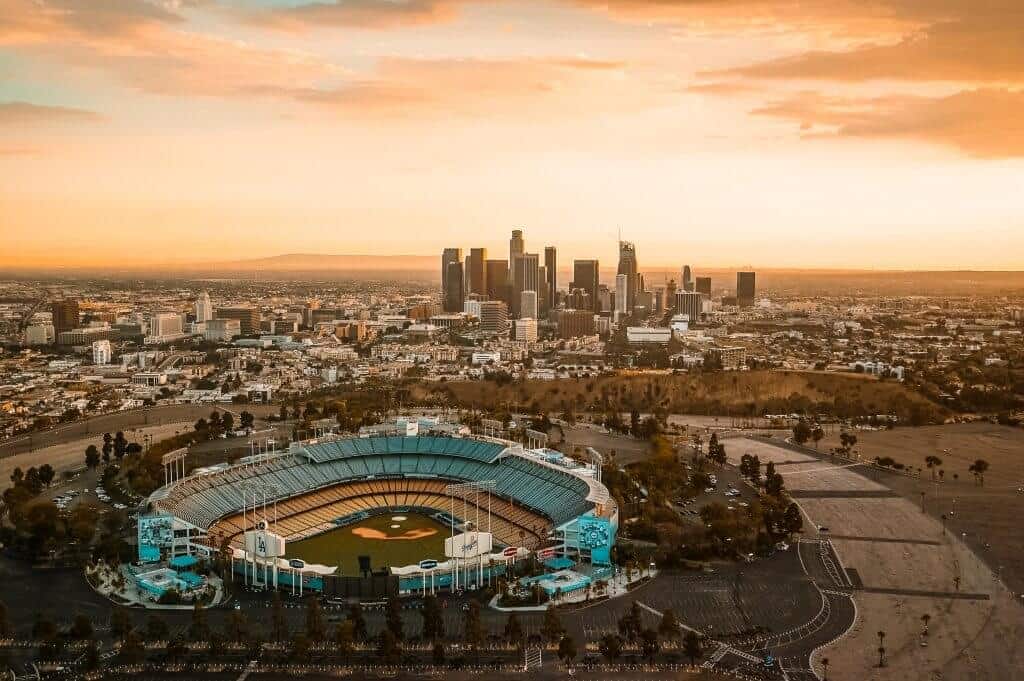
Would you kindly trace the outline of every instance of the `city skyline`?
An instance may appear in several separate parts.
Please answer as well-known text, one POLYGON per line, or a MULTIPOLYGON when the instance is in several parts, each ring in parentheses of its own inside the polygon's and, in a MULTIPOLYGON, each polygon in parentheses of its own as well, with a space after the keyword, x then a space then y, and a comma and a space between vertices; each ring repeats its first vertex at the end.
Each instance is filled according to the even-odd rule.
POLYGON ((96 267, 230 261, 288 253, 430 254, 487 232, 475 245, 500 255, 510 225, 522 225, 565 255, 613 260, 616 231, 642 247, 645 268, 679 265, 880 269, 1024 269, 1024 212, 1013 198, 1022 191, 1024 27, 1017 2, 989 0, 770 3, 766 1, 667 3, 650 0, 527 2, 427 0, 306 3, 299 0, 89 3, 76 0, 0 0, 0 225, 6 241, 0 267, 96 267))

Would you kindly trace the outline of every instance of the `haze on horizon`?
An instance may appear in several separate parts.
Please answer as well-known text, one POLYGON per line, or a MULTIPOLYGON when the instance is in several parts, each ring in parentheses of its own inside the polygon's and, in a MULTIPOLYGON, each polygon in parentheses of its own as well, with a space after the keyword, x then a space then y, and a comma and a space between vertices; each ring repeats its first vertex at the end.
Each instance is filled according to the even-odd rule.
POLYGON ((231 261, 293 253, 439 254, 443 246, 486 246, 498 257, 507 252, 509 229, 524 228, 529 251, 558 245, 562 262, 577 256, 613 261, 617 230, 636 243, 642 267, 697 263, 709 266, 928 269, 1024 269, 1024 6, 1017 0, 685 0, 113 0, 0 0, 0 267, 66 267, 231 261))

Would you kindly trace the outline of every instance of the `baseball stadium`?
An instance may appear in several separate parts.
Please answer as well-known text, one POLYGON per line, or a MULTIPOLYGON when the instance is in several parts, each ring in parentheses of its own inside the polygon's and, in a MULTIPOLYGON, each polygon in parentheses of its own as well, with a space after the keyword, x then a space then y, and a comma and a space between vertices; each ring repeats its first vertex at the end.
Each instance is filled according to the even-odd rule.
POLYGON ((148 512, 139 522, 139 562, 145 565, 210 555, 227 545, 232 551, 235 573, 249 584, 343 595, 379 590, 382 577, 389 592, 408 593, 445 588, 477 588, 505 571, 511 562, 534 555, 558 577, 562 588, 583 588, 589 581, 588 570, 610 566, 619 513, 601 479, 600 454, 589 449, 590 462, 581 462, 544 446, 528 447, 508 439, 471 433, 465 426, 407 419, 357 435, 329 435, 292 443, 287 450, 261 454, 171 479, 149 497, 148 512))

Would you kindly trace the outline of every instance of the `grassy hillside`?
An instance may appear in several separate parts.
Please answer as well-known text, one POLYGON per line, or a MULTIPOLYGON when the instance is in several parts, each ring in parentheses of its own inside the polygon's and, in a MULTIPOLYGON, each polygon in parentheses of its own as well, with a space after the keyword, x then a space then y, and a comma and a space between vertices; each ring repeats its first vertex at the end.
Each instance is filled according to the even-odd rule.
POLYGON ((828 413, 843 417, 867 416, 873 414, 896 414, 903 423, 941 422, 945 414, 941 408, 898 383, 878 380, 858 375, 768 371, 667 375, 620 375, 598 378, 501 384, 491 381, 416 384, 409 389, 411 398, 425 400, 444 395, 450 404, 488 410, 513 407, 556 413, 568 410, 597 412, 638 410, 677 413, 750 416, 766 413, 828 413))

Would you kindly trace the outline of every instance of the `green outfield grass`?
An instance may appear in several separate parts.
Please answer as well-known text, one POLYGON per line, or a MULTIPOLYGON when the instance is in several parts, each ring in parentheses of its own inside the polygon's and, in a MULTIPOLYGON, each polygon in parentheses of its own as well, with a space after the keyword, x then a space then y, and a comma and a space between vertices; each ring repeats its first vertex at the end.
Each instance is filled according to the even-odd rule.
POLYGON ((317 563, 339 567, 339 575, 356 576, 359 570, 358 555, 369 555, 371 559, 371 568, 375 571, 385 566, 394 567, 409 565, 429 558, 444 560, 444 539, 450 535, 450 530, 433 519, 419 514, 395 512, 377 516, 355 524, 343 527, 303 540, 287 543, 286 552, 288 558, 300 558, 308 563, 317 563))

